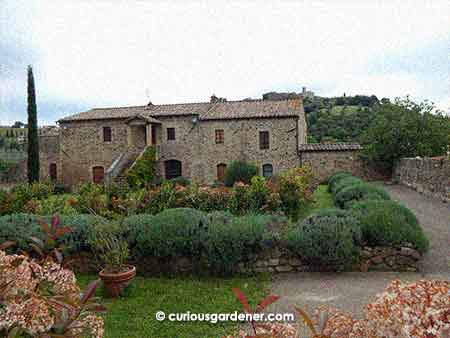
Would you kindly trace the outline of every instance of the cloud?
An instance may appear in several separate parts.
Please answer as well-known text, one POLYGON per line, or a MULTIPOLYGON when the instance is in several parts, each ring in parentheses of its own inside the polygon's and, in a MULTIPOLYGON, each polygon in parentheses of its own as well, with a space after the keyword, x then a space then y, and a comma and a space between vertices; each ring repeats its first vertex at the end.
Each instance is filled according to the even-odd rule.
MULTIPOLYGON (((39 95, 47 102, 77 102, 79 106, 99 106, 144 104, 150 99, 155 103, 166 103, 207 100, 212 93, 232 99, 247 97, 258 97, 264 92, 274 90, 299 90, 306 85, 322 95, 349 93, 364 93, 391 97, 409 94, 420 100, 426 98, 437 101, 448 99, 448 67, 449 1, 436 1, 425 3, 421 1, 324 1, 311 3, 306 1, 218 1, 213 3, 204 1, 167 2, 163 1, 78 1, 45 2, 6 1, 13 33, 8 34, 8 41, 17 41, 16 47, 26 55, 36 55, 33 61, 39 95), (30 9, 23 9, 31 2, 35 5, 30 9)), ((23 88, 23 73, 15 70, 17 85, 8 83, 8 95, 14 95, 15 88, 23 88)), ((0 86, 4 88, 3 78, 0 74, 0 86)), ((18 91, 18 97, 24 98, 23 92, 18 91)), ((62 115, 56 111, 55 119, 62 115)))

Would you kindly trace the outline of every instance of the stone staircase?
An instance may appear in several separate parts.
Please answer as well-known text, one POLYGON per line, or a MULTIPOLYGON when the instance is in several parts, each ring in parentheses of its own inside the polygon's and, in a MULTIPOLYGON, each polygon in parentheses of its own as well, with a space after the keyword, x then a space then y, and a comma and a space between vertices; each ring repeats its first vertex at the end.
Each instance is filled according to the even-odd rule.
POLYGON ((126 174, 127 170, 133 166, 136 161, 143 153, 146 149, 136 148, 129 148, 128 150, 119 155, 106 172, 105 177, 105 181, 107 185, 114 183, 121 185, 126 184, 126 174))

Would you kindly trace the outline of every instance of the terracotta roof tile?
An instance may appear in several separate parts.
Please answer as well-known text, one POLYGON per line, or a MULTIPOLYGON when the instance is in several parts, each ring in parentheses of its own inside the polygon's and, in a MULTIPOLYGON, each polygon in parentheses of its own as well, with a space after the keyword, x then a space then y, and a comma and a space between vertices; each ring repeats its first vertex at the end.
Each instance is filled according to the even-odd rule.
POLYGON ((297 116, 303 112, 303 108, 302 101, 298 99, 291 99, 280 101, 258 100, 229 101, 213 103, 208 102, 175 104, 155 105, 127 107, 97 108, 60 119, 59 122, 79 121, 105 119, 119 119, 128 118, 138 115, 155 118, 165 116, 181 116, 198 115, 201 120, 233 119, 250 118, 283 117, 297 116))
POLYGON ((321 144, 320 143, 316 144, 303 144, 299 145, 299 152, 308 152, 331 151, 348 151, 361 150, 363 149, 361 145, 360 144, 350 143, 333 143, 331 144, 325 143, 321 144))

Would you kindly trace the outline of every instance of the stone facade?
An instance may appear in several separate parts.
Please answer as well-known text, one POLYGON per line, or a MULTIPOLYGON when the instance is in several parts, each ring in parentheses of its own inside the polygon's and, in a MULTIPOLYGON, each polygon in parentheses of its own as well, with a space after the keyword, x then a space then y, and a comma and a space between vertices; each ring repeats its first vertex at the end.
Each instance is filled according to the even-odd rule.
POLYGON ((55 166, 56 170, 56 177, 55 181, 58 181, 58 178, 62 173, 60 166, 60 150, 59 133, 55 133, 51 134, 44 134, 39 136, 40 162, 40 180, 45 182, 52 181, 53 179, 50 174, 51 166, 55 166))
MULTIPOLYGON (((148 145, 155 145, 157 153, 157 174, 162 178, 166 178, 167 161, 181 161, 181 176, 201 184, 211 184, 218 180, 218 166, 229 163, 233 160, 242 160, 256 164, 262 173, 262 165, 272 164, 273 174, 299 165, 298 146, 306 142, 306 123, 301 98, 282 102, 257 101, 220 102, 214 104, 222 106, 215 112, 207 109, 202 113, 197 114, 195 109, 204 109, 195 103, 191 111, 185 111, 188 104, 184 104, 182 113, 170 113, 170 105, 162 107, 168 112, 160 113, 155 106, 149 106, 156 111, 155 115, 142 116, 139 111, 122 116, 108 118, 102 110, 102 118, 95 119, 95 115, 89 115, 89 118, 60 120, 58 175, 58 182, 70 186, 93 181, 93 167, 102 167, 106 176, 110 167, 134 147, 136 155, 148 145), (269 149, 260 149, 260 134, 263 130, 269 132, 269 149), (103 135, 105 126, 111 130, 111 141, 105 142, 103 135), (216 130, 223 130, 223 143, 216 142, 216 130), (175 139, 169 139, 167 131, 174 128, 175 139), (280 113, 278 107, 286 110, 280 113)), ((50 164, 43 160, 45 168, 50 164)), ((181 108, 174 104, 174 110, 181 108)), ((140 109, 145 112, 145 108, 140 109)))
POLYGON ((440 158, 407 158, 401 159, 394 169, 393 180, 398 183, 411 187, 419 192, 439 199, 445 202, 450 202, 450 159, 447 157, 442 157, 440 158))

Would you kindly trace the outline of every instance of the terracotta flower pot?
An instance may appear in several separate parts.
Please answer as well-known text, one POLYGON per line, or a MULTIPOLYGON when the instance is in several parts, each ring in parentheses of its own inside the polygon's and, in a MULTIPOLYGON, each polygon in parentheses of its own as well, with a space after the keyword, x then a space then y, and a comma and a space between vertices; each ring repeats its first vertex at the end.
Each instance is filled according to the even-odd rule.
POLYGON ((128 286, 131 281, 136 275, 136 267, 132 265, 125 265, 126 270, 122 272, 116 273, 105 272, 104 270, 99 271, 99 275, 100 279, 104 282, 104 288, 106 296, 115 298, 119 297, 123 289, 128 286))

